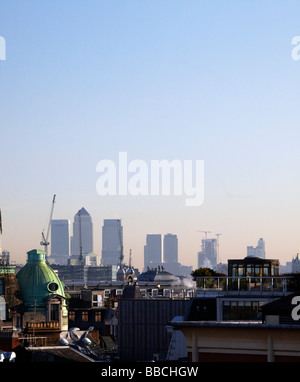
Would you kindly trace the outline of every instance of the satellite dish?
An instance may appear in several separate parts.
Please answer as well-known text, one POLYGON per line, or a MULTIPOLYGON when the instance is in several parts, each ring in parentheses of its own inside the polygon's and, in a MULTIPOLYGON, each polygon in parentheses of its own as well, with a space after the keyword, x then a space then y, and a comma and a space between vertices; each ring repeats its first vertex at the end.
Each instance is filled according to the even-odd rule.
POLYGON ((91 344, 91 340, 86 337, 82 339, 82 342, 86 345, 90 345, 91 344))
POLYGON ((68 345, 69 345, 69 343, 65 338, 61 338, 60 340, 60 344, 65 346, 68 345))

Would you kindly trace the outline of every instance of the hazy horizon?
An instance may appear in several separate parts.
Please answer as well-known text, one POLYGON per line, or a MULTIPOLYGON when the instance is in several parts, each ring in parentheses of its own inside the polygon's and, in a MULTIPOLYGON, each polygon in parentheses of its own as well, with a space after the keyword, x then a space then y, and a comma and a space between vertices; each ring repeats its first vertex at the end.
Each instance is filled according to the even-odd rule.
POLYGON ((84 206, 92 217, 94 228, 94 251, 101 255, 101 230, 104 219, 121 218, 124 229, 124 253, 126 263, 131 249, 133 265, 143 268, 143 248, 148 233, 177 234, 179 263, 197 267, 197 257, 204 234, 197 231, 212 231, 211 237, 220 232, 220 258, 223 263, 232 258, 244 258, 247 253, 247 246, 255 246, 261 236, 266 242, 266 257, 278 259, 282 265, 296 256, 300 246, 299 223, 300 210, 299 141, 300 62, 292 52, 294 37, 300 35, 299 19, 300 3, 295 0, 239 1, 170 0, 156 1, 100 0, 30 1, 13 0, 0 3, 0 36, 5 45, 0 46, 0 185, 0 206, 3 224, 2 247, 10 251, 12 260, 25 263, 27 251, 40 247, 41 234, 49 215, 53 194, 57 195, 53 219, 72 219, 79 209, 84 206), (119 152, 126 152, 130 161, 139 160, 149 164, 151 160, 204 161, 204 202, 198 206, 185 206, 185 195, 99 196, 96 186, 99 175, 96 170, 98 161, 110 160, 117 164, 119 152))

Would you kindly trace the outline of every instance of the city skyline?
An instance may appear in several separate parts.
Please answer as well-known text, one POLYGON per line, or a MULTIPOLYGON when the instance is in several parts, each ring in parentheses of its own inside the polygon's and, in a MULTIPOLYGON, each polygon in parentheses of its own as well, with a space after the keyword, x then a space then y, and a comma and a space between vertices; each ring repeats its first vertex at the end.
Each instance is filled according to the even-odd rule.
MULTIPOLYGON (((178 236, 178 261, 187 266, 192 265, 194 269, 198 268, 199 262, 199 252, 201 252, 203 244, 203 240, 207 237, 208 240, 212 240, 216 239, 218 235, 222 235, 220 248, 219 263, 227 263, 227 259, 242 258, 246 257, 250 246, 248 241, 242 244, 239 251, 236 251, 234 255, 226 254, 224 248, 222 245, 222 239, 224 239, 224 235, 208 231, 195 230, 188 233, 196 238, 194 247, 196 252, 192 253, 189 253, 191 261, 186 261, 185 250, 184 245, 182 245, 181 241, 185 242, 185 238, 174 232, 172 234, 178 236)), ((137 238, 135 235, 135 242, 139 242, 140 246, 134 244, 128 240, 128 237, 132 237, 132 232, 125 231, 128 232, 128 236, 123 239, 124 244, 123 249, 124 263, 128 264, 130 249, 132 252, 132 259, 133 265, 140 269, 144 269, 144 248, 146 237, 149 233, 144 230, 145 233, 143 237, 137 238)), ((117 219, 103 218, 102 222, 97 218, 98 223, 96 226, 92 222, 92 244, 93 252, 102 258, 102 245, 101 234, 102 225, 105 220, 124 220, 122 219, 117 219)), ((298 251, 290 257, 286 257, 281 263, 282 266, 287 262, 289 262, 297 255, 298 251)), ((171 231, 165 228, 164 232, 156 234, 161 236, 162 241, 161 245, 163 249, 163 240, 162 236, 167 234, 171 231)), ((13 262, 22 263, 22 258, 22 256, 19 257, 21 260, 19 260, 11 253, 13 262)), ((261 235, 258 234, 257 237, 252 237, 251 243, 256 242, 261 235)), ((70 257, 71 255, 71 243, 73 234, 70 230, 70 257)), ((53 220, 71 220, 68 218, 54 218, 53 220)), ((38 240, 34 248, 42 248, 38 240)), ((268 258, 275 258, 280 260, 280 257, 270 256, 268 250, 268 258)), ((7 250, 11 252, 10 248, 6 248, 2 243, 2 249, 7 250)), ((269 250, 270 246, 267 242, 266 246, 269 250)), ((75 218, 78 213, 77 212, 74 217, 75 218)), ((74 226, 74 222, 70 225, 74 226)))
MULTIPOLYGON (((151 234, 147 233, 145 239, 143 264, 140 262, 132 265, 145 270, 148 266, 153 267, 163 264, 178 263, 178 238, 176 234, 172 233, 161 233, 151 234), (147 253, 147 243, 150 248, 149 253, 147 253)), ((104 219, 101 227, 102 231, 102 236, 101 249, 98 253, 90 250, 98 256, 99 256, 103 265, 120 265, 121 246, 123 247, 124 238, 123 235, 123 226, 120 219, 108 219, 104 219)), ((201 241, 201 246, 197 256, 196 268, 203 267, 215 268, 216 265, 222 263, 219 258, 219 238, 221 233, 215 234, 210 231, 201 231, 204 237, 201 241), (210 235, 214 237, 208 237, 210 235)), ((67 229, 68 241, 71 242, 74 235, 69 229, 70 223, 70 219, 51 219, 51 241, 54 237, 59 239, 59 243, 55 243, 54 252, 52 242, 50 241, 51 255, 52 263, 56 258, 62 260, 62 252, 67 252, 59 247, 66 247, 66 223, 68 227, 67 229), (55 230, 53 234, 53 225, 55 230)), ((265 242, 263 238, 259 238, 256 247, 251 246, 247 246, 245 252, 239 256, 240 258, 257 256, 266 259, 265 242)), ((88 217, 88 221, 93 231, 92 218, 83 206, 75 215, 73 226, 78 220, 79 211, 88 217)), ((124 257, 124 248, 122 248, 123 252, 122 264, 129 264, 132 260, 131 247, 128 252, 128 256, 124 257)), ((94 240, 92 235, 89 247, 94 249, 94 240)), ((182 264, 189 267, 192 264, 182 264)), ((69 257, 72 253, 69 249, 69 257)), ((66 256, 64 255, 64 259, 66 264, 66 256)), ((84 251, 85 255, 89 251, 84 251)), ((78 227, 76 227, 76 232, 78 231, 78 227)))
POLYGON ((46 224, 52 195, 58 194, 52 219, 72 218, 77 208, 83 205, 93 218, 94 252, 101 254, 101 223, 106 218, 121 219, 124 226, 124 257, 126 261, 132 248, 132 262, 142 269, 145 239, 148 233, 175 233, 178 238, 178 262, 196 268, 203 235, 200 231, 211 231, 209 239, 220 233, 220 260, 245 257, 249 246, 254 245, 261 236, 265 240, 267 257, 278 259, 283 264, 295 257, 300 248, 300 203, 299 140, 300 62, 297 55, 298 47, 300 3, 296 0, 278 1, 210 1, 192 0, 187 3, 177 0, 131 2, 126 0, 100 1, 47 2, 14 0, 0 4, 0 37, 6 48, 0 54, 0 116, 1 145, 0 156, 0 205, 3 226, 2 247, 10 252, 12 261, 25 263, 27 251, 40 247, 41 232, 46 224), (151 193, 150 184, 146 195, 138 195, 138 174, 133 172, 137 161, 141 167, 162 160, 179 163, 204 163, 204 197, 202 205, 185 206, 190 195, 172 193, 168 195, 151 193), (117 164, 121 153, 125 153, 128 161, 128 193, 99 196, 97 164, 107 161, 117 164))

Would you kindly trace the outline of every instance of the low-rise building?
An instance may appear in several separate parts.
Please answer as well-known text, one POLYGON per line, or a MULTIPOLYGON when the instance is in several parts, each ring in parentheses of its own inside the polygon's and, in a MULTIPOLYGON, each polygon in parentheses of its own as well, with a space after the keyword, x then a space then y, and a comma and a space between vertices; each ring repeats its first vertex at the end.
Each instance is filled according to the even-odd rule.
POLYGON ((186 315, 182 320, 173 321, 169 324, 178 330, 181 330, 185 338, 188 356, 189 361, 197 362, 271 362, 300 361, 300 318, 298 304, 300 300, 300 293, 297 292, 276 300, 261 307, 262 316, 262 320, 256 321, 207 321, 205 316, 195 316, 195 306, 191 305, 186 315))

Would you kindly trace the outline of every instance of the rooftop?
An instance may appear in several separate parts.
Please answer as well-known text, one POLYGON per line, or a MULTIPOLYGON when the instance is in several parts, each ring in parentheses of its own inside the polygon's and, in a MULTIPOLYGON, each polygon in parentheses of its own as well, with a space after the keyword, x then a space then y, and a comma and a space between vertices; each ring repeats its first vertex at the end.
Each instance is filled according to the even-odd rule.
POLYGON ((80 216, 78 215, 85 216, 83 215, 87 216, 91 216, 90 215, 84 207, 83 207, 77 212, 76 216, 80 216))
POLYGON ((235 328, 256 328, 265 329, 269 328, 274 329, 288 329, 299 330, 299 326, 295 325, 283 324, 266 324, 261 321, 172 321, 167 324, 178 328, 183 327, 212 327, 235 328))
POLYGON ((27 347, 26 350, 32 353, 32 361, 52 361, 54 362, 59 360, 63 361, 80 362, 94 362, 94 360, 84 354, 69 346, 45 346, 41 347, 27 347))
POLYGON ((27 264, 18 272, 16 276, 21 292, 24 303, 33 310, 35 306, 46 304, 44 299, 54 295, 58 295, 65 298, 64 285, 50 266, 46 264, 45 256, 45 252, 35 249, 27 252, 28 256, 27 264))
POLYGON ((166 271, 165 271, 163 267, 159 267, 157 268, 149 269, 138 277, 138 281, 140 281, 162 283, 167 282, 165 283, 179 282, 179 278, 174 275, 173 274, 166 271))

